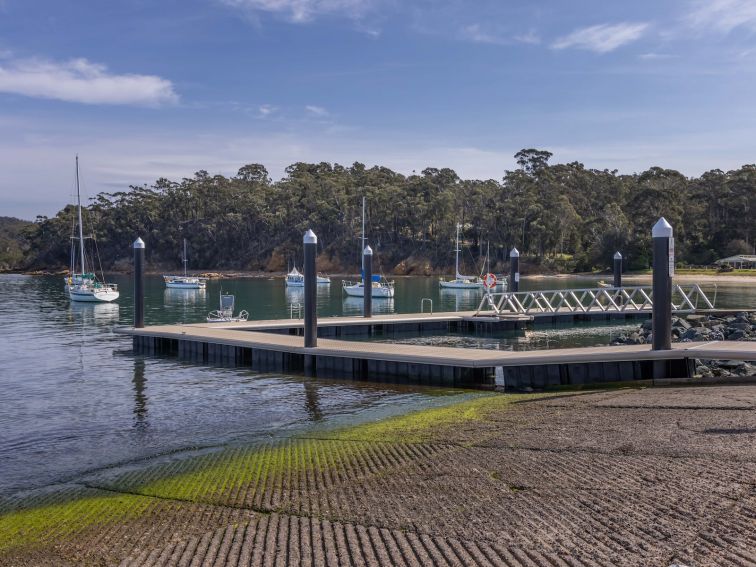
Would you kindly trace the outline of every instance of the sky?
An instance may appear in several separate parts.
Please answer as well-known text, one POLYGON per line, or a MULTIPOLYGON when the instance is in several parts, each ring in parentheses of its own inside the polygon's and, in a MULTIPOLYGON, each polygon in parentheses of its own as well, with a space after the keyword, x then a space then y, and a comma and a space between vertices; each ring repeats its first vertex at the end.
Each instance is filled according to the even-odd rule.
POLYGON ((285 166, 298 161, 379 164, 407 174, 429 167, 452 167, 462 178, 499 179, 516 165, 513 156, 519 149, 532 147, 553 152, 552 162, 580 161, 588 167, 632 173, 656 166, 678 169, 690 177, 715 168, 726 170, 756 161, 756 0, 573 0, 151 0, 0 0, 0 216, 52 215, 73 199, 75 154, 80 155, 82 188, 86 196, 122 190, 164 177, 176 180, 202 170, 231 176, 246 163, 263 163, 275 180, 285 175, 285 166))

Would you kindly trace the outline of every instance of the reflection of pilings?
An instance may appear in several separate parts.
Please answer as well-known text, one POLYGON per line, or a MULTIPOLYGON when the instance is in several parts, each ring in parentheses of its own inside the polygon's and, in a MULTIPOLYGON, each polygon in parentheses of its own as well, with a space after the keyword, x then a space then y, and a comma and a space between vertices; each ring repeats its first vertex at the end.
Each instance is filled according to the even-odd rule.
POLYGON ((322 412, 319 405, 319 397, 316 384, 310 381, 306 381, 304 384, 305 396, 305 406, 308 413, 313 421, 320 421, 323 419, 322 412))
POLYGON ((146 381, 145 374, 145 360, 139 357, 135 357, 134 362, 133 382, 134 388, 134 414, 137 422, 142 423, 147 416, 147 398, 144 393, 146 381))

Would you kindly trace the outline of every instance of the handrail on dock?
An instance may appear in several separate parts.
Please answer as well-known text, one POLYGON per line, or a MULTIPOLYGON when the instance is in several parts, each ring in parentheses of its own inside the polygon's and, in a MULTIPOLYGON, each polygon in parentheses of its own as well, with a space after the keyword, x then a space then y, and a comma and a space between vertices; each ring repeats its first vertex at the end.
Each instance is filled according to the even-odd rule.
MULTIPOLYGON (((540 290, 516 292, 486 293, 479 304, 476 315, 492 313, 496 315, 516 313, 521 314, 546 313, 569 313, 650 311, 653 306, 652 286, 614 287, 550 290, 540 290)), ((709 310, 715 307, 698 284, 673 285, 672 299, 672 309, 676 312, 694 312, 698 309, 699 299, 709 310)))
POLYGON ((430 309, 429 313, 433 315, 433 302, 431 298, 422 298, 420 302, 420 312, 424 314, 424 305, 426 301, 430 303, 430 309))
POLYGON ((294 314, 296 310, 297 315, 296 319, 301 319, 302 317, 303 307, 301 303, 297 302, 295 303, 290 304, 290 319, 295 319, 294 314))

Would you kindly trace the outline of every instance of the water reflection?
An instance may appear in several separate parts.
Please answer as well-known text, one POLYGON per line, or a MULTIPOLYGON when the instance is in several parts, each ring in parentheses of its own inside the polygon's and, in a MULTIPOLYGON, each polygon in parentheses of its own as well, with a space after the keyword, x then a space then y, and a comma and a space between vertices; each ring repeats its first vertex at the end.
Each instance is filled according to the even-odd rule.
POLYGON ((320 405, 318 390, 318 386, 313 382, 308 380, 304 382, 304 387, 306 404, 305 404, 307 412, 311 420, 315 422, 323 421, 323 414, 320 405))
POLYGON ((483 296, 483 291, 479 289, 459 289, 439 288, 439 295, 440 305, 433 310, 440 311, 468 311, 477 309, 483 296))
POLYGON ((199 304, 205 305, 207 302, 207 293, 206 289, 192 289, 166 288, 164 291, 164 306, 191 306, 199 304))
POLYGON ((134 361, 133 377, 134 393, 134 410, 135 424, 137 428, 143 428, 147 426, 146 418, 147 416, 147 398, 145 394, 146 379, 145 370, 145 362, 143 358, 135 356, 134 361))
MULTIPOLYGON (((343 298, 343 306, 342 311, 345 316, 350 316, 361 315, 363 312, 364 298, 347 296, 343 298)), ((373 298, 371 308, 372 314, 388 314, 395 313, 395 302, 394 298, 373 298)))
POLYGON ((99 303, 79 302, 71 301, 69 305, 71 320, 80 322, 85 325, 99 325, 118 322, 120 311, 118 303, 99 303))

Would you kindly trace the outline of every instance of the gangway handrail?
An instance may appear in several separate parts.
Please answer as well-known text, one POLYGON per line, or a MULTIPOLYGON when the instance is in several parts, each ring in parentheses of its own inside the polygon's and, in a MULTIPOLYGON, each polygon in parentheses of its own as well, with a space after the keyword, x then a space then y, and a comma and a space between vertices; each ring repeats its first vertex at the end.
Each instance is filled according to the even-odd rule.
POLYGON ((424 314, 424 305, 426 301, 430 303, 430 312, 429 312, 432 316, 433 312, 433 302, 431 298, 422 298, 420 302, 420 312, 424 314))
POLYGON ((296 309, 297 315, 296 319, 300 319, 302 318, 302 314, 303 308, 302 304, 298 302, 295 302, 290 304, 290 319, 294 319, 294 313, 296 309))
MULTIPOLYGON (((633 312, 650 311, 653 306, 653 286, 623 286, 617 287, 583 288, 555 290, 538 290, 513 292, 507 291, 495 293, 491 292, 486 293, 479 304, 476 315, 493 313, 497 315, 504 313, 531 314, 536 313, 544 313, 633 312)), ((673 286, 671 304, 674 312, 694 312, 699 309, 699 302, 703 303, 705 308, 714 309, 714 305, 698 284, 677 284, 673 286)))

